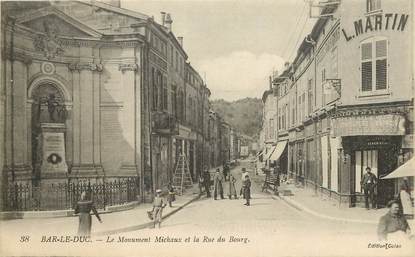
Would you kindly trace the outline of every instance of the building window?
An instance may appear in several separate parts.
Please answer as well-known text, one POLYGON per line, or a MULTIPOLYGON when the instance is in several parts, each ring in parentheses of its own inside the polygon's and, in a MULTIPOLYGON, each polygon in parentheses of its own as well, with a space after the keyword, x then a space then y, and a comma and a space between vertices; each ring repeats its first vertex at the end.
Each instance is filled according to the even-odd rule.
POLYGON ((178 71, 178 64, 179 60, 178 62, 179 55, 178 57, 178 53, 176 50, 176 53, 175 58, 176 56, 175 61, 175 70, 178 71))
POLYGON ((156 72, 154 68, 152 68, 152 86, 153 97, 152 102, 152 108, 153 110, 157 110, 158 96, 158 90, 157 83, 156 78, 157 80, 156 73, 156 72))
POLYGON ((381 0, 367 0, 366 3, 367 10, 368 14, 369 12, 373 12, 381 9, 381 0))
POLYGON ((170 63, 173 64, 174 62, 174 55, 173 57, 174 54, 173 47, 174 46, 170 45, 170 63))
POLYGON ((163 77, 163 110, 168 110, 168 96, 167 81, 166 77, 163 77))
POLYGON ((309 79, 308 82, 308 114, 310 114, 313 110, 313 91, 312 87, 313 83, 313 79, 309 79))
POLYGON ((361 43, 361 83, 363 92, 370 92, 378 90, 383 90, 387 89, 387 39, 381 39, 371 38, 361 43))
POLYGON ((171 99, 172 107, 172 111, 173 115, 177 116, 177 91, 175 86, 172 86, 173 90, 171 99))

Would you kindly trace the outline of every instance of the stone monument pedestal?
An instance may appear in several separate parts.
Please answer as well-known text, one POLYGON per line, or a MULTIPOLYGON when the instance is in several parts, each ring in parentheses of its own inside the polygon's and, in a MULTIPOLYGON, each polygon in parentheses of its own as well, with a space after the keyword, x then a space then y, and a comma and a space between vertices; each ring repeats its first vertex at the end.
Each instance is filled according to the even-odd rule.
POLYGON ((66 155, 65 148, 65 124, 61 123, 41 123, 41 140, 42 158, 42 162, 40 168, 40 179, 42 184, 58 183, 62 183, 67 181, 68 169, 65 156, 66 155))

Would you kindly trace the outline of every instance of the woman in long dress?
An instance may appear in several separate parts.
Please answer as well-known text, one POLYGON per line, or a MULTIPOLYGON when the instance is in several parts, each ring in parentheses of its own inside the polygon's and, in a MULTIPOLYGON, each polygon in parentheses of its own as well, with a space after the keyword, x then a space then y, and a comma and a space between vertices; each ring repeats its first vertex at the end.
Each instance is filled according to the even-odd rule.
POLYGON ((91 232, 92 223, 91 214, 90 215, 91 210, 92 210, 95 216, 96 216, 100 223, 102 223, 102 221, 96 209, 92 200, 86 199, 86 193, 82 192, 81 196, 81 200, 77 203, 75 210, 75 214, 79 214, 79 220, 78 235, 87 236, 89 236, 91 232))

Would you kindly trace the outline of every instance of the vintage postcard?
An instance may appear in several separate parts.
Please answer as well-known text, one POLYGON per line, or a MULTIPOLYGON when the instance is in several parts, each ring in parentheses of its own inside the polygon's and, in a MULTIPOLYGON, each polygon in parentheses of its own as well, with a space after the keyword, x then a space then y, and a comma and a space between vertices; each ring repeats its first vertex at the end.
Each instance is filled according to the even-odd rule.
POLYGON ((0 148, 0 256, 109 256, 171 257, 252 256, 415 256, 414 192, 415 161, 413 157, 414 109, 414 0, 157 0, 7 1, 1 0, 0 148))

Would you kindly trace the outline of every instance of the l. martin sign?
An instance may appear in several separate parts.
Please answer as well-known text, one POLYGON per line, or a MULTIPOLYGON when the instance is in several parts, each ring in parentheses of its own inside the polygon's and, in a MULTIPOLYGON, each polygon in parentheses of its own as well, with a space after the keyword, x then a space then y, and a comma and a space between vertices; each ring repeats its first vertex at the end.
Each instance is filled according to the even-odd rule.
POLYGON ((354 21, 353 26, 354 24, 354 31, 346 31, 343 27, 342 32, 346 40, 349 41, 354 38, 360 35, 368 32, 385 30, 389 30, 404 31, 407 23, 409 19, 409 14, 385 13, 386 14, 381 14, 370 16, 365 17, 365 18, 354 21))

